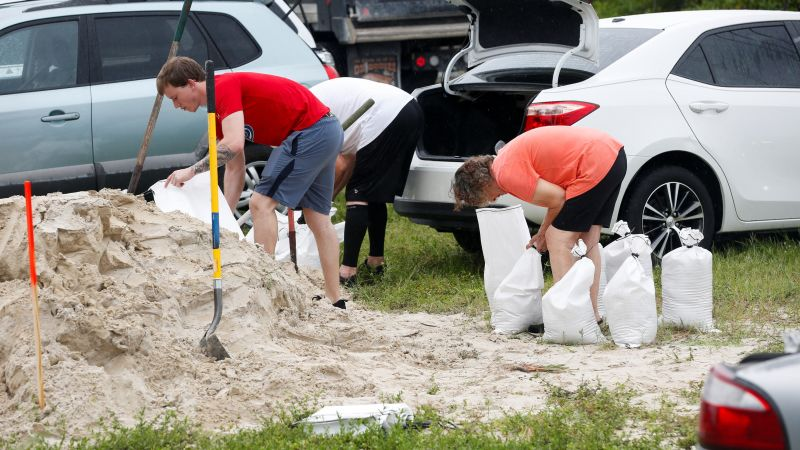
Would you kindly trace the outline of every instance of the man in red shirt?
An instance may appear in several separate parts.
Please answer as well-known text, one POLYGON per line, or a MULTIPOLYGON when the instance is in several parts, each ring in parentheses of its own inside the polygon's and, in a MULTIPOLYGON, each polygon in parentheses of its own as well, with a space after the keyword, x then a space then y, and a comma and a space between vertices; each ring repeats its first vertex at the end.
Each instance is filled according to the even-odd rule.
MULTIPOLYGON (((218 163, 225 166, 224 194, 229 206, 234 207, 243 189, 245 133, 255 143, 276 147, 271 154, 250 202, 250 210, 253 218, 255 242, 262 244, 268 253, 274 254, 277 240, 277 219, 275 210, 279 203, 291 208, 301 207, 306 221, 316 240, 325 282, 325 295, 334 306, 345 309, 345 300, 340 298, 338 271, 339 242, 329 217, 334 180, 335 162, 341 148, 343 135, 340 123, 307 88, 291 80, 271 75, 244 72, 219 75, 215 81, 218 151, 218 163)), ((191 58, 177 57, 169 60, 162 68, 157 78, 158 91, 171 100, 175 108, 193 112, 207 103, 204 69, 191 58)), ((167 179, 165 185, 181 186, 196 174, 209 170, 209 160, 208 155, 190 167, 173 172, 167 179)))
POLYGON ((508 193, 522 200, 548 209, 537 233, 531 239, 527 247, 535 246, 539 252, 549 251, 554 281, 559 281, 575 263, 570 251, 578 239, 583 239, 588 249, 588 255, 595 265, 595 276, 590 292, 596 318, 601 320, 596 307, 600 273, 599 237, 601 228, 610 226, 611 217, 627 167, 627 161, 622 144, 603 132, 588 128, 564 126, 547 126, 523 133, 504 146, 498 156, 481 156, 470 158, 457 170, 452 187, 458 209, 464 206, 481 206, 494 201, 501 195, 508 193))

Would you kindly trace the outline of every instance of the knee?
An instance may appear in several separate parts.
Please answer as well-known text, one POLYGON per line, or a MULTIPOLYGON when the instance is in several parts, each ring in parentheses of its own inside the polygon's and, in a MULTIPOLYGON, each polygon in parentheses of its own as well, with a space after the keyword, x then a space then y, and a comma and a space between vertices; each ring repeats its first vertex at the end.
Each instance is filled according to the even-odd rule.
POLYGON ((254 193, 250 200, 249 204, 250 208, 254 214, 269 213, 274 212, 277 206, 277 201, 271 198, 258 193, 254 193))

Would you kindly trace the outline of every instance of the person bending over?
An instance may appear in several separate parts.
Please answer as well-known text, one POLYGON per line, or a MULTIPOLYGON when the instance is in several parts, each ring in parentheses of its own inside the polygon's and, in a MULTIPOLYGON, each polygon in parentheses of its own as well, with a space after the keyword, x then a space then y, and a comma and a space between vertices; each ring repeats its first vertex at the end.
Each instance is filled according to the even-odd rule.
POLYGON ((548 126, 531 130, 520 135, 503 147, 498 156, 479 156, 470 158, 456 171, 452 185, 456 210, 466 206, 483 206, 508 193, 524 201, 548 208, 537 233, 531 239, 527 247, 533 246, 540 252, 549 251, 554 282, 559 281, 575 263, 570 251, 578 239, 583 239, 588 248, 588 255, 595 265, 595 273, 590 293, 596 319, 601 320, 597 308, 597 298, 601 266, 598 243, 601 228, 609 226, 622 181, 626 173, 627 161, 622 144, 604 132, 588 128, 569 126, 548 126))
MULTIPOLYGON (((219 166, 225 165, 224 195, 233 210, 243 190, 245 132, 254 143, 278 147, 272 151, 250 201, 255 241, 263 246, 267 252, 274 255, 278 235, 276 208, 280 203, 292 208, 301 207, 306 221, 316 240, 325 282, 325 294, 333 306, 345 309, 345 300, 341 299, 337 275, 339 242, 329 217, 336 159, 341 147, 343 136, 340 123, 330 112, 307 88, 286 78, 258 73, 237 72, 215 76, 215 83, 219 166)), ((206 106, 206 86, 204 69, 191 58, 177 57, 169 60, 162 68, 157 78, 157 90, 172 101, 175 108, 195 112, 201 106, 206 106)), ((208 155, 190 167, 174 171, 167 179, 165 185, 182 186, 196 174, 209 170, 208 155)))
POLYGON ((351 287, 356 281, 358 255, 365 235, 369 233, 370 249, 363 267, 376 274, 383 273, 385 235, 387 220, 386 203, 392 203, 396 194, 401 195, 408 175, 411 160, 418 140, 423 128, 423 112, 413 97, 400 89, 390 85, 364 79, 350 78, 337 78, 320 83, 311 88, 312 93, 331 109, 340 120, 345 120, 351 115, 368 99, 372 98, 376 103, 345 132, 342 151, 337 159, 334 196, 345 186, 346 209, 343 258, 339 271, 340 282, 351 287))

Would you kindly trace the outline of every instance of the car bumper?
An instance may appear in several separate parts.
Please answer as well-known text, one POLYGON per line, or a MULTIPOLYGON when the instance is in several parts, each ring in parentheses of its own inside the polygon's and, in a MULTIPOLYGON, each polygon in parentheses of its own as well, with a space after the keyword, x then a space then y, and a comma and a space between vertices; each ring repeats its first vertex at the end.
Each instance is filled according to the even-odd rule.
POLYGON ((460 211, 454 211, 454 203, 435 202, 420 200, 410 200, 406 198, 397 196, 394 201, 394 209, 400 215, 408 218, 415 223, 430 226, 440 231, 450 231, 462 229, 477 230, 478 226, 477 220, 474 208, 466 208, 460 211))

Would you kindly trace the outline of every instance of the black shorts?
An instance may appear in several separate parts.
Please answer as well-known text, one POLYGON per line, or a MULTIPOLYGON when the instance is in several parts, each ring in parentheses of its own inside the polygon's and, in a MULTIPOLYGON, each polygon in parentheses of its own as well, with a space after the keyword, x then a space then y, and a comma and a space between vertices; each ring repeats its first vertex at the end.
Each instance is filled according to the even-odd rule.
POLYGON ((613 164, 603 179, 595 186, 588 191, 576 197, 567 200, 552 224, 556 229, 575 232, 584 232, 589 231, 592 225, 600 225, 604 227, 609 227, 614 208, 627 167, 627 160, 623 147, 613 164))
POLYGON ((346 201, 380 202, 387 203, 393 202, 395 195, 401 195, 407 178, 411 161, 424 124, 422 111, 416 100, 411 100, 398 114, 396 118, 369 144, 357 152, 354 172, 346 188, 345 195, 346 201))

